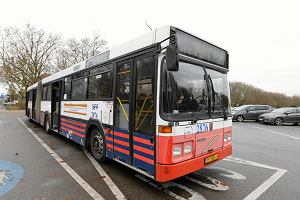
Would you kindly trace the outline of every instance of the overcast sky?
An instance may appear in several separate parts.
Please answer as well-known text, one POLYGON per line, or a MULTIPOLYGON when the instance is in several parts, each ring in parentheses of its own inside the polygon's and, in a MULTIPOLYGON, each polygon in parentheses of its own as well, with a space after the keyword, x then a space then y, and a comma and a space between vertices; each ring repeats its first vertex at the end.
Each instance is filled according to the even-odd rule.
POLYGON ((113 1, 87 0, 81 1, 53 0, 49 1, 27 0, 1 0, 0 27, 9 26, 22 26, 26 23, 30 23, 49 32, 60 34, 65 38, 72 37, 78 38, 92 35, 93 31, 98 31, 109 42, 109 46, 116 46, 149 31, 145 24, 145 19, 152 28, 170 24, 183 29, 211 42, 229 51, 230 55, 230 71, 229 76, 231 81, 243 81, 265 90, 284 93, 288 95, 300 95, 300 2, 287 0, 277 1, 255 0, 243 1, 239 0, 207 1, 168 1, 164 0, 138 1, 113 1))

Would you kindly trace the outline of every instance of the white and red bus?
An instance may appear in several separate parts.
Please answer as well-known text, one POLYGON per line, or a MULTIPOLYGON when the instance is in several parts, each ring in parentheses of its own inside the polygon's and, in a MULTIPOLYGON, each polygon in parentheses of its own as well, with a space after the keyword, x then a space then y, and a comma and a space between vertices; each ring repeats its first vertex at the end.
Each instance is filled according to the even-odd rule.
POLYGON ((102 162, 108 159, 114 160, 160 182, 168 181, 195 171, 205 167, 232 154, 232 120, 230 108, 230 102, 229 85, 227 77, 228 69, 228 52, 221 48, 173 26, 165 26, 75 65, 54 74, 29 87, 27 91, 26 115, 32 120, 44 126, 47 132, 56 132, 87 148, 98 162, 102 162))

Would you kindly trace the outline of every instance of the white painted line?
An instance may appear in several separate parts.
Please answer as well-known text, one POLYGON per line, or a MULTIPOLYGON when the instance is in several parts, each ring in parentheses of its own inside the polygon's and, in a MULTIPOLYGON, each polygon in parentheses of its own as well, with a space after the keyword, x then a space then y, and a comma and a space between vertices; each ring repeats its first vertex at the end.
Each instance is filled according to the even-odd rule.
POLYGON ((286 170, 279 170, 257 188, 246 197, 245 196, 244 200, 255 200, 259 197, 269 188, 279 179, 286 173, 286 170))
POLYGON ((262 130, 267 131, 265 132, 269 132, 280 135, 285 136, 292 139, 299 140, 300 138, 289 135, 282 133, 274 131, 259 127, 251 125, 245 124, 247 126, 262 130))
POLYGON ((86 155, 98 172, 99 174, 103 179, 112 192, 118 200, 126 200, 125 196, 124 195, 112 180, 100 165, 92 156, 91 154, 86 151, 86 149, 83 149, 83 150, 86 155))
POLYGON ((222 160, 230 161, 246 165, 249 165, 257 167, 269 169, 278 171, 281 170, 285 170, 280 168, 270 166, 268 165, 258 163, 251 161, 246 160, 238 158, 230 157, 228 157, 222 160))
POLYGON ((189 176, 183 176, 183 178, 184 178, 199 185, 207 188, 210 189, 217 191, 227 191, 229 190, 229 186, 228 186, 224 183, 215 179, 214 179, 210 177, 204 176, 205 178, 211 182, 212 183, 206 183, 199 180, 193 178, 189 176))
POLYGON ((95 200, 104 200, 104 198, 98 193, 84 180, 59 156, 45 143, 28 127, 27 126, 19 117, 18 119, 20 122, 33 136, 47 151, 60 165, 64 168, 81 187, 95 200))
MULTIPOLYGON (((178 183, 173 182, 171 181, 162 183, 158 183, 150 179, 145 176, 140 174, 136 174, 135 176, 141 180, 145 182, 159 190, 163 191, 163 192, 177 200, 205 200, 207 199, 194 190, 178 183), (168 188, 172 188, 170 187, 177 187, 183 190, 184 190, 191 195, 189 198, 185 198, 181 196, 180 196, 168 189, 168 188)), ((151 200, 151 197, 150 198, 151 200)))
POLYGON ((242 159, 230 157, 228 157, 222 160, 224 160, 238 163, 242 164, 247 165, 258 167, 269 169, 277 171, 277 172, 272 175, 272 176, 263 183, 247 196, 243 199, 246 200, 255 200, 258 198, 269 188, 278 180, 287 172, 287 170, 274 167, 263 164, 258 163, 242 159))
POLYGON ((226 169, 219 167, 214 166, 210 166, 205 169, 218 170, 222 171, 219 173, 219 174, 224 177, 231 178, 229 179, 243 180, 248 179, 245 176, 239 173, 235 172, 231 170, 226 169), (224 172, 226 173, 221 173, 224 172))

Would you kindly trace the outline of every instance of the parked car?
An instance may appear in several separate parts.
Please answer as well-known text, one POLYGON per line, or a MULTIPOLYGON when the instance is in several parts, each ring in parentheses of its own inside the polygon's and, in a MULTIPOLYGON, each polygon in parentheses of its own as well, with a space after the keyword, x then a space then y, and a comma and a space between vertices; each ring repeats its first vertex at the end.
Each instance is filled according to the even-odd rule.
POLYGON ((291 107, 286 107, 288 108, 283 108, 277 109, 270 113, 266 113, 259 116, 259 120, 265 123, 275 124, 276 125, 280 126, 284 123, 289 123, 300 124, 300 106, 299 108, 291 107))
POLYGON ((233 121, 236 121, 241 122, 245 120, 254 120, 258 121, 258 117, 262 114, 266 113, 270 113, 273 109, 271 106, 267 105, 244 105, 234 109, 232 112, 233 117, 233 121))

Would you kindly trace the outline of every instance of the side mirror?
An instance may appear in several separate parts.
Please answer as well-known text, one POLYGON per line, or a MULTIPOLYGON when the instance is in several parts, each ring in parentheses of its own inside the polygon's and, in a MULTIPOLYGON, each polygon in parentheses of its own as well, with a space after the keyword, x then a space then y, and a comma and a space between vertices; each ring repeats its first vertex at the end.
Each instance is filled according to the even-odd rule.
POLYGON ((167 69, 170 71, 178 71, 178 65, 179 65, 177 50, 175 46, 173 45, 168 45, 166 48, 166 61, 167 69))

